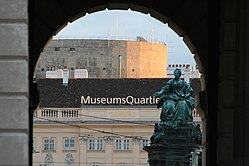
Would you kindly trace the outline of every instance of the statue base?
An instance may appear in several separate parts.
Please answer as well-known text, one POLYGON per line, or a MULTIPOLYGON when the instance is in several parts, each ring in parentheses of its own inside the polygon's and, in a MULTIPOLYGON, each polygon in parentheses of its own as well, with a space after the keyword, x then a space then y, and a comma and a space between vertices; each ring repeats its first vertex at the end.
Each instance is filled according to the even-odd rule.
POLYGON ((148 155, 150 166, 186 166, 191 164, 191 159, 190 161, 191 153, 191 152, 200 147, 200 144, 197 144, 195 139, 193 136, 193 127, 195 126, 179 127, 176 129, 171 128, 167 126, 162 125, 163 131, 163 135, 160 131, 160 133, 153 134, 151 142, 151 146, 147 146, 143 149, 148 152, 148 155), (160 135, 159 138, 156 136, 160 135))

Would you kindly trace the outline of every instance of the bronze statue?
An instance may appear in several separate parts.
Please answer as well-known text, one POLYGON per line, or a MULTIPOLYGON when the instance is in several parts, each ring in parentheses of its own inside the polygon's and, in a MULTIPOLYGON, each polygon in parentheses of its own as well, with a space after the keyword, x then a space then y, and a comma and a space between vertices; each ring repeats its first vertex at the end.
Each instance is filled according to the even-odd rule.
POLYGON ((195 102, 193 97, 191 96, 193 92, 193 90, 190 85, 190 84, 180 78, 181 76, 181 70, 179 69, 175 69, 174 74, 175 78, 172 79, 167 82, 162 88, 159 92, 155 92, 154 95, 156 97, 160 97, 160 99, 157 105, 157 109, 162 107, 162 109, 160 117, 161 123, 165 124, 170 127, 176 128, 180 125, 192 125, 193 123, 192 111, 194 108, 195 102))
POLYGON ((154 93, 154 97, 159 97, 159 101, 157 104, 157 108, 162 108, 160 118, 160 122, 156 123, 155 122, 153 135, 150 137, 151 145, 149 146, 145 146, 144 149, 148 152, 149 162, 151 166, 165 165, 170 166, 184 166, 188 165, 192 162, 188 157, 190 153, 196 150, 201 150, 202 136, 200 126, 200 124, 196 124, 193 120, 192 114, 195 104, 194 98, 192 97, 193 91, 189 83, 181 79, 181 69, 175 69, 174 74, 175 78, 170 80, 162 87, 160 91, 154 93))

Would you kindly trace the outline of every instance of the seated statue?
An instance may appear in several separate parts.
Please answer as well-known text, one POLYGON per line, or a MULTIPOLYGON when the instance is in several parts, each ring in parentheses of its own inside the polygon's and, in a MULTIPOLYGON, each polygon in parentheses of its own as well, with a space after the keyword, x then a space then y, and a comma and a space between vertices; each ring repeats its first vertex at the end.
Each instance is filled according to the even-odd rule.
POLYGON ((184 126, 185 125, 192 125, 193 123, 192 111, 194 108, 195 102, 193 97, 191 96, 193 92, 193 90, 190 85, 190 84, 180 78, 181 76, 181 70, 179 69, 175 69, 174 74, 175 78, 174 78, 170 80, 163 86, 159 92, 155 92, 154 95, 155 97, 159 97, 160 99, 157 105, 157 109, 162 107, 162 109, 160 117, 161 123, 165 124, 170 127, 176 128, 180 125, 184 126))

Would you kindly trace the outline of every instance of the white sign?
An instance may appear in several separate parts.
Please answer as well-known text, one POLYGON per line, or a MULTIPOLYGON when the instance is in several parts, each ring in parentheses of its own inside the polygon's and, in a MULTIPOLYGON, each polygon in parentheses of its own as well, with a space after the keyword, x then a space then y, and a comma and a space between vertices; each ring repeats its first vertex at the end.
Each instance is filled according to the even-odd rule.
POLYGON ((132 96, 129 96, 121 98, 97 98, 89 96, 81 96, 81 104, 86 105, 90 105, 88 104, 95 105, 129 105, 156 105, 158 103, 159 99, 154 96, 146 97, 148 98, 136 98, 132 96))

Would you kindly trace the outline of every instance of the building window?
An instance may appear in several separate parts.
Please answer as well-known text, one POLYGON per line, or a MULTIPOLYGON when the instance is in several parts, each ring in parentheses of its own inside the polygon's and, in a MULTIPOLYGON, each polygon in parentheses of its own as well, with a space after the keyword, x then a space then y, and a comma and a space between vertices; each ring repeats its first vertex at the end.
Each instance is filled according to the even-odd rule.
POLYGON ((120 139, 116 139, 115 142, 115 150, 123 150, 127 151, 130 150, 130 140, 128 139, 123 139, 125 140, 120 139))
POLYGON ((75 139, 65 139, 64 142, 64 150, 76 150, 75 141, 76 143, 75 139))
POLYGON ((103 140, 101 139, 89 139, 88 148, 88 150, 103 150, 103 140))
POLYGON ((58 47, 54 47, 55 52, 56 51, 60 51, 60 48, 58 47))
POLYGON ((124 141, 124 150, 130 150, 130 140, 126 139, 124 141))
POLYGON ((142 148, 144 148, 144 147, 149 145, 149 140, 142 140, 142 148))
POLYGON ((115 150, 122 150, 121 145, 121 139, 116 139, 115 142, 115 150))
POLYGON ((43 150, 47 151, 51 151, 55 150, 55 140, 53 139, 44 139, 43 142, 43 150))
POLYGON ((71 46, 70 51, 75 51, 75 48, 72 48, 71 46))

